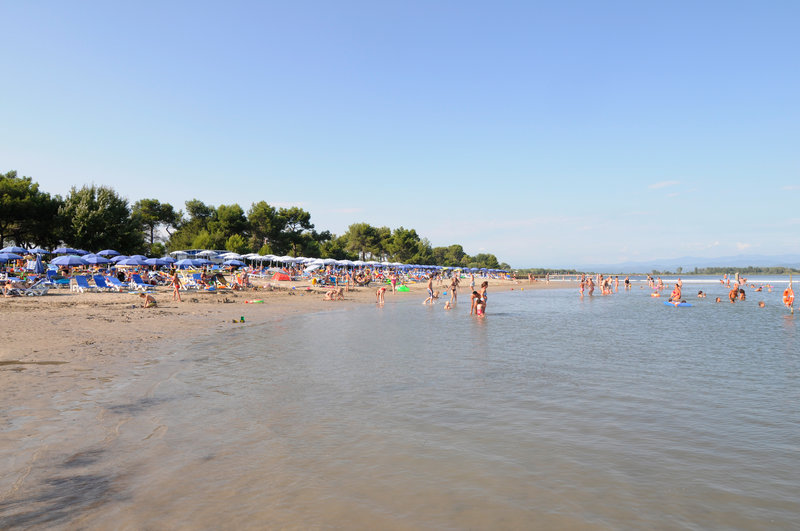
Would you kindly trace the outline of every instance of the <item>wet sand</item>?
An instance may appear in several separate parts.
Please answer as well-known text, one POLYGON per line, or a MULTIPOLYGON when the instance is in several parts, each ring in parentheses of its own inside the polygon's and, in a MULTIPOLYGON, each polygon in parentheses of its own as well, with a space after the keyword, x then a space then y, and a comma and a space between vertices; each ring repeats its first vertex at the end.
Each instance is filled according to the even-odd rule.
MULTIPOLYGON (((164 362, 174 346, 292 316, 322 312, 333 312, 375 303, 376 285, 349 290, 342 301, 324 301, 326 289, 299 282, 280 282, 272 286, 266 281, 255 280, 256 290, 210 292, 182 292, 182 302, 173 301, 170 287, 153 288, 158 307, 145 309, 137 293, 90 292, 76 293, 66 289, 52 289, 43 297, 0 298, 1 331, 0 364, 4 384, 0 388, 0 398, 4 406, 0 414, 0 527, 54 523, 53 514, 75 504, 67 490, 81 491, 81 510, 91 511, 91 504, 111 494, 93 491, 102 483, 81 475, 64 476, 88 482, 83 486, 49 485, 63 480, 62 475, 51 476, 53 470, 81 470, 92 464, 93 456, 85 455, 85 447, 104 448, 119 436, 120 427, 96 416, 108 413, 85 410, 86 399, 113 387, 124 388, 142 366, 164 362), (264 303, 246 303, 257 299, 264 303)), ((566 288, 567 282, 537 283, 490 280, 490 293, 515 289, 566 288)), ((387 289, 386 305, 412 300, 424 301, 426 284, 409 282, 410 292, 393 294, 387 289)), ((470 295, 462 283, 459 310, 467 313, 470 295)), ((130 394, 146 401, 150 390, 130 390, 130 394)), ((436 305, 441 309, 450 297, 443 295, 436 305)))
MULTIPOLYGON (((166 339, 185 339, 204 334, 223 333, 232 327, 260 323, 277 316, 338 310, 354 304, 375 304, 377 284, 351 289, 341 301, 323 301, 326 288, 312 286, 307 282, 268 282, 255 279, 256 290, 205 292, 195 291, 181 292, 182 302, 172 301, 171 287, 153 287, 158 307, 145 309, 141 307, 142 300, 136 292, 92 292, 76 293, 66 289, 51 289, 44 297, 26 297, 0 298, 3 339, 0 349, 0 367, 5 369, 43 363, 90 363, 118 355, 127 355, 130 350, 146 343, 166 339), (262 299, 264 303, 250 304, 245 302, 262 299), (244 324, 239 322, 242 315, 246 319, 244 324)), ((573 284, 562 282, 540 282, 491 280, 489 292, 517 289, 563 288, 573 284)), ((410 292, 393 294, 387 289, 386 304, 414 298, 425 299, 425 283, 408 283, 410 292)), ((469 300, 468 286, 463 283, 459 291, 461 304, 469 300)), ((439 306, 449 299, 449 295, 440 297, 439 306)), ((445 286, 434 286, 442 292, 445 286)))

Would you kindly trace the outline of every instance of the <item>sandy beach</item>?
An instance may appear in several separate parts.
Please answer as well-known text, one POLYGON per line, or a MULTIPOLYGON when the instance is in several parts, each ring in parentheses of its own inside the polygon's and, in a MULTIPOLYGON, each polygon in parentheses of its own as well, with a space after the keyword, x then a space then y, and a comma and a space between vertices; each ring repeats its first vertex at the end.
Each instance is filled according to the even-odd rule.
MULTIPOLYGON (((68 289, 51 289, 44 297, 24 297, 0 298, 4 342, 0 347, 0 363, 6 369, 44 362, 90 363, 94 360, 129 354, 130 347, 165 339, 184 339, 201 335, 223 333, 231 328, 262 323, 268 319, 283 315, 340 310, 354 304, 375 304, 376 285, 350 289, 341 301, 324 301, 325 288, 312 286, 307 282, 270 282, 254 279, 255 290, 213 292, 191 291, 182 292, 182 302, 172 301, 171 287, 153 287, 158 307, 145 309, 141 307, 141 299, 136 292, 73 292, 68 289), (263 300, 263 303, 249 304, 252 300, 263 300)), ((517 289, 538 289, 568 287, 569 283, 561 282, 490 280, 490 292, 517 289)), ((408 283, 409 292, 393 294, 387 289, 386 304, 416 298, 425 300, 425 283, 408 283)), ((459 293, 461 303, 458 312, 468 308, 469 298, 468 288, 463 281, 459 293)), ((442 307, 450 295, 440 297, 438 304, 442 307)), ((446 286, 436 286, 437 290, 444 291, 446 286)))

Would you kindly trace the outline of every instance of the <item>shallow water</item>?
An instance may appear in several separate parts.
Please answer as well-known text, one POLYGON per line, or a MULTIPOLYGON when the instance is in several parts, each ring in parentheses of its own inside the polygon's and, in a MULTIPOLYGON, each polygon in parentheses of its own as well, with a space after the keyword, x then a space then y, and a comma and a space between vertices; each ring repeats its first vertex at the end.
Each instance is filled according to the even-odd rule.
MULTIPOLYGON (((728 290, 709 283, 709 297, 688 308, 669 308, 643 290, 580 299, 574 290, 532 290, 490 294, 488 315, 482 319, 468 316, 468 300, 451 311, 410 300, 276 320, 263 326, 233 327, 230 333, 146 357, 86 392, 78 403, 58 404, 51 412, 53 425, 92 420, 84 429, 41 430, 47 446, 19 489, 0 504, 0 527, 39 525, 62 527, 202 528, 329 527, 398 529, 529 528, 783 529, 800 527, 800 412, 800 342, 797 319, 779 307, 779 293, 749 293, 750 300, 735 304, 712 302, 728 290)), ((24 424, 24 411, 8 421, 24 424)))

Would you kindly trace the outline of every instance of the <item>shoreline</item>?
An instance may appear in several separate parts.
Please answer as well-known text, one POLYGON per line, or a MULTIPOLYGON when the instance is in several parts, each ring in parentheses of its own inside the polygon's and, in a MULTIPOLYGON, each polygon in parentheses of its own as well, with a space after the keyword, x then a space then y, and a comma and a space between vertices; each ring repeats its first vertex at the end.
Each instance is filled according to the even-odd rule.
MULTIPOLYGON (((0 298, 0 308, 5 331, 4 340, 0 348, 0 365, 7 367, 16 364, 88 362, 99 357, 106 358, 125 354, 132 347, 141 348, 161 340, 188 339, 226 331, 231 328, 263 323, 275 317, 341 309, 353 304, 375 304, 376 285, 351 289, 342 301, 322 301, 326 289, 318 287, 312 288, 308 282, 282 282, 271 290, 267 281, 252 279, 258 290, 209 292, 193 291, 180 292, 183 302, 172 301, 171 287, 161 286, 152 289, 159 306, 145 309, 141 307, 141 299, 136 292, 75 292, 65 289, 51 289, 45 296, 0 298), (263 300, 263 303, 245 304, 250 300, 263 300)), ((573 287, 574 282, 490 280, 489 292, 510 291, 514 289, 555 289, 573 287)), ((393 294, 387 289, 386 305, 416 298, 425 299, 426 283, 408 283, 409 292, 393 294)), ((463 281, 458 294, 463 298, 456 308, 464 308, 469 292, 463 281)), ((438 304, 443 305, 449 296, 441 295, 438 304)), ((434 286, 441 292, 445 286, 434 286)))

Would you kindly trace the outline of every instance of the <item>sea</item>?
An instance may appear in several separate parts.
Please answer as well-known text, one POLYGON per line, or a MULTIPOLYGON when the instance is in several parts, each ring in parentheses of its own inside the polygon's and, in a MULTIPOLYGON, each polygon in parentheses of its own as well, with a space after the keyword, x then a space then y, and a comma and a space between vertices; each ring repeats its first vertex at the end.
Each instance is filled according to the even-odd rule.
MULTIPOLYGON (((20 473, 10 453, 38 452, 37 459, 0 502, 0 528, 132 529, 800 529, 800 311, 793 316, 779 302, 787 278, 748 278, 747 299, 731 305, 718 278, 684 278, 684 296, 692 307, 666 307, 639 278, 628 292, 580 297, 575 288, 533 290, 524 282, 510 292, 490 292, 485 317, 469 316, 469 300, 460 300, 452 310, 424 305, 416 294, 388 295, 386 305, 343 305, 336 311, 279 317, 262 324, 232 326, 229 332, 178 343, 161 344, 106 372, 76 400, 52 399, 50 422, 41 423, 37 434, 0 454, 2 467, 20 473), (756 293, 748 284, 773 285, 756 293)), ((25 423, 25 411, 7 414, 4 432, 25 423)))

